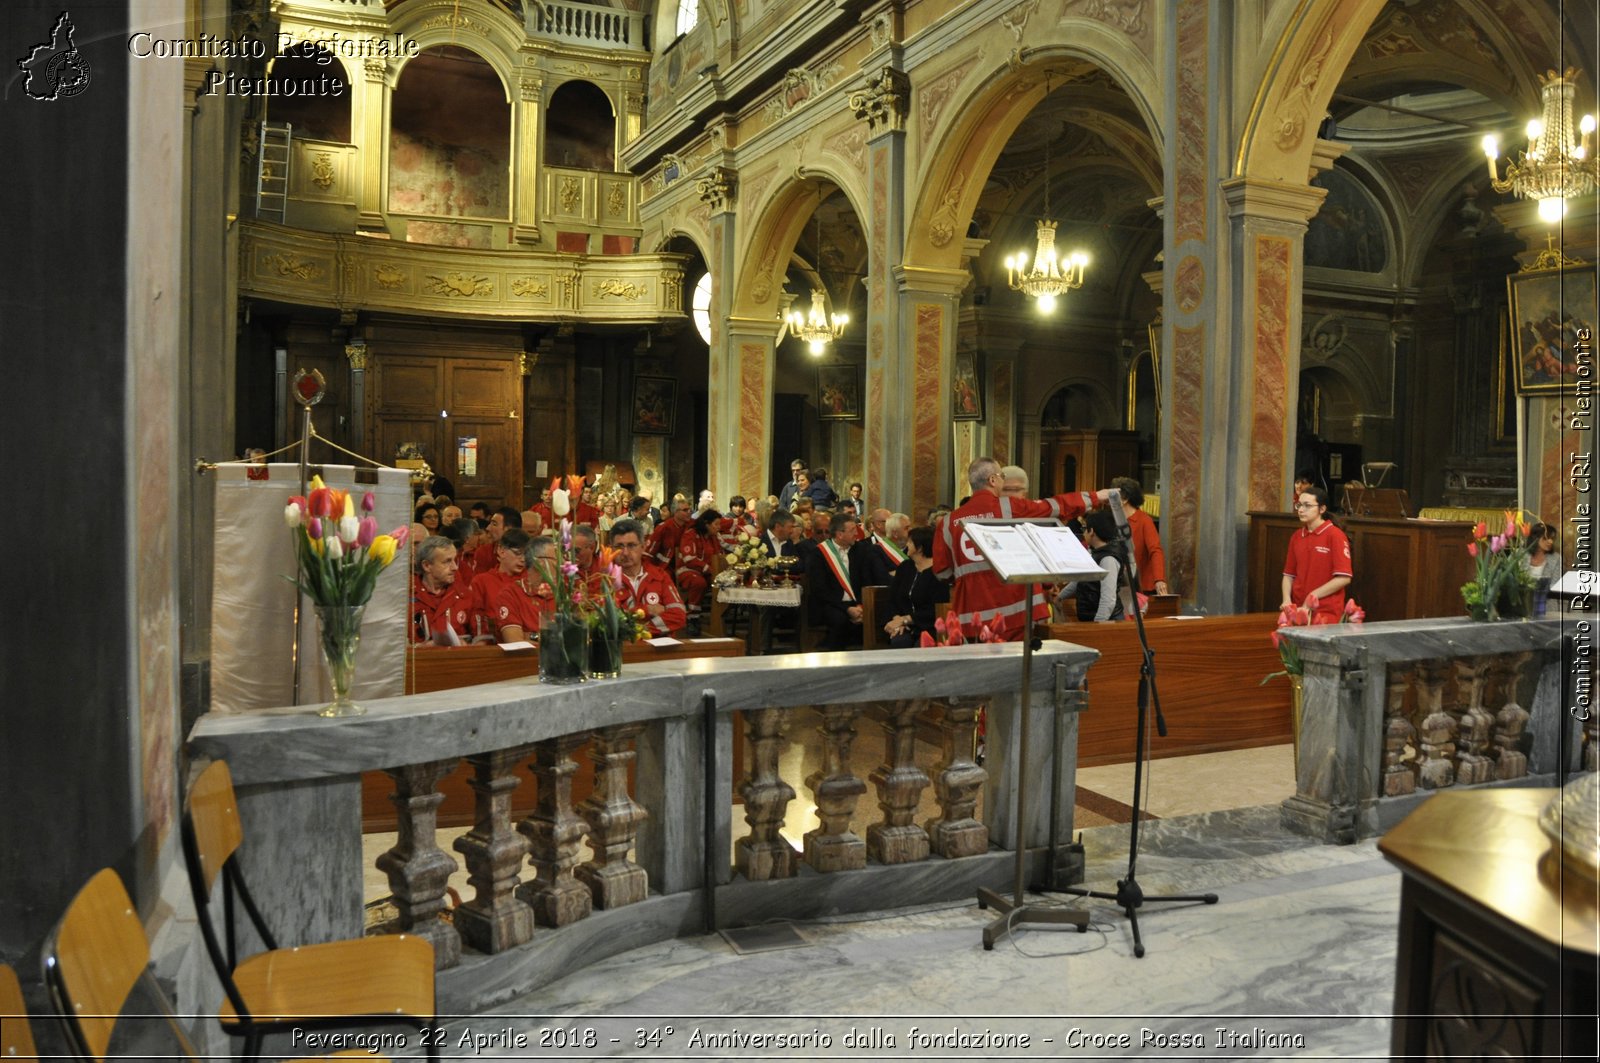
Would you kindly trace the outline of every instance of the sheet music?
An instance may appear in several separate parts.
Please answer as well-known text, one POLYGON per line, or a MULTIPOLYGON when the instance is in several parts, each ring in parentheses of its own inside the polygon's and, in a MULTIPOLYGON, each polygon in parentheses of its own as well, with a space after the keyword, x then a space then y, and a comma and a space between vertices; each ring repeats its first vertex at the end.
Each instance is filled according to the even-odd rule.
POLYGON ((988 522, 980 520, 968 520, 961 526, 973 545, 990 564, 1003 581, 1010 583, 1045 582, 1083 578, 1100 579, 1104 574, 1070 528, 1057 524, 988 522))

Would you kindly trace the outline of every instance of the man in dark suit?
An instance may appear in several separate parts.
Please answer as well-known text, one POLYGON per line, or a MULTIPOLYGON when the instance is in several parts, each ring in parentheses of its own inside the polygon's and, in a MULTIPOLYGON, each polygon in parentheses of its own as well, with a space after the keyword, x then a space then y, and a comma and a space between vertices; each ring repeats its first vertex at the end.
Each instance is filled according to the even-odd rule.
MULTIPOLYGON (((858 595, 864 595, 864 588, 871 586, 888 586, 895 572, 907 558, 903 550, 884 534, 890 513, 882 508, 872 514, 872 526, 875 533, 859 540, 850 549, 850 565, 851 577, 858 595)), ((878 628, 890 617, 888 594, 880 594, 877 600, 880 617, 867 618, 867 622, 874 622, 878 628)))
POLYGON ((858 524, 854 516, 841 513, 833 517, 829 526, 830 537, 815 547, 816 553, 809 566, 807 583, 813 606, 812 619, 825 628, 825 637, 819 648, 826 650, 838 650, 861 647, 863 612, 856 587, 850 577, 849 549, 855 544, 858 524))

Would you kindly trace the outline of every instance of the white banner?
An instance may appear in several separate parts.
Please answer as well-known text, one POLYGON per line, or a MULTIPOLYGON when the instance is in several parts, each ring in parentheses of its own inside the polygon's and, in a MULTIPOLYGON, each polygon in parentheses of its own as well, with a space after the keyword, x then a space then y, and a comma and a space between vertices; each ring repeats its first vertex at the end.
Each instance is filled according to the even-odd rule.
MULTIPOLYGON (((293 540, 282 515, 290 497, 300 493, 298 464, 222 464, 215 469, 215 527, 212 616, 211 711, 230 712, 295 705, 292 625, 297 597, 293 540)), ((403 694, 409 594, 409 543, 379 578, 364 615, 359 660, 352 696, 357 701, 403 694)), ((380 533, 411 524, 412 506, 409 471, 329 465, 320 467, 325 484, 360 495, 370 489, 376 496, 375 516, 380 533)), ((315 617, 308 601, 302 612, 300 628, 300 705, 319 706, 332 700, 318 648, 315 617)))

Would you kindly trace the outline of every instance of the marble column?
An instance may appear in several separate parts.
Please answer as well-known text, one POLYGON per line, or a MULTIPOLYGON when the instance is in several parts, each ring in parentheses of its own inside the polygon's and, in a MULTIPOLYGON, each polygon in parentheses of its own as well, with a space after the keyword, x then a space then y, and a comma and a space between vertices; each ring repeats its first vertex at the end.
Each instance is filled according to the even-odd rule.
MULTIPOLYGON (((864 478, 868 498, 897 510, 912 504, 914 494, 911 476, 915 467, 907 450, 914 433, 907 432, 916 408, 907 392, 914 375, 908 372, 907 318, 903 315, 891 266, 903 258, 905 223, 906 138, 905 123, 909 98, 909 78, 890 63, 869 73, 866 87, 850 95, 848 103, 857 117, 867 123, 866 168, 869 202, 865 222, 868 242, 864 426, 864 478)), ((893 58, 887 48, 874 55, 893 58)))
POLYGON ((899 266, 892 269, 897 287, 900 336, 894 370, 890 375, 896 388, 888 400, 897 428, 897 451, 886 452, 884 498, 897 498, 909 503, 908 513, 924 514, 940 501, 952 501, 962 493, 955 480, 964 478, 965 470, 953 470, 950 374, 955 351, 957 314, 961 294, 972 278, 968 271, 899 266))
POLYGON ((398 836, 395 846, 378 857, 375 865, 387 874, 402 930, 426 939, 433 945, 436 970, 456 965, 460 958, 461 940, 454 926, 440 918, 446 906, 447 879, 458 867, 456 860, 439 848, 436 842, 437 811, 444 798, 437 788, 440 780, 454 769, 459 760, 452 758, 386 770, 397 788, 390 798, 398 811, 398 836))
POLYGON ((518 93, 512 109, 513 219, 511 238, 514 244, 537 245, 541 235, 538 223, 539 195, 538 188, 542 159, 543 128, 542 117, 542 77, 522 77, 518 85, 518 93))
POLYGON ((744 480, 745 471, 758 473, 750 483, 765 484, 766 445, 757 446, 757 439, 766 441, 771 402, 771 341, 760 338, 768 333, 775 339, 778 320, 742 320, 736 323, 732 318, 736 256, 738 173, 726 165, 714 165, 696 183, 697 196, 710 212, 706 224, 712 239, 706 262, 712 279, 708 365, 708 412, 707 483, 720 500, 752 490, 744 480), (743 438, 745 428, 755 429, 756 438, 743 438), (753 393, 747 409, 746 388, 753 393))
POLYGON ((769 455, 774 444, 771 431, 778 322, 735 318, 727 322, 729 341, 719 407, 730 420, 710 427, 714 436, 731 445, 723 450, 724 460, 718 467, 718 474, 726 478, 726 486, 715 486, 719 500, 738 494, 761 498, 770 487, 769 455))

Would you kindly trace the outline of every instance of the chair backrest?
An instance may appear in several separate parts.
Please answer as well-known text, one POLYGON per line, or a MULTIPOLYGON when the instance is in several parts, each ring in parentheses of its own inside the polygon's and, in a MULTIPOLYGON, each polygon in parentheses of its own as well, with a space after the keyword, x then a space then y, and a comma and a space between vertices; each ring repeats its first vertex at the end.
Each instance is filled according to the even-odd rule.
POLYGON ((198 866, 206 894, 210 893, 219 872, 242 843, 242 831, 230 772, 225 761, 217 760, 203 770, 192 786, 186 801, 187 815, 192 832, 198 866))
POLYGON ((136 982, 149 966, 149 945, 141 920, 118 874, 109 867, 98 872, 72 901, 45 947, 46 976, 58 1007, 83 1051, 96 1061, 105 1057, 116 1020, 136 982))
POLYGON ((0 1057, 8 1061, 15 1060, 37 1063, 37 1049, 33 1038, 20 983, 13 969, 9 966, 0 963, 0 1057))

